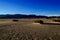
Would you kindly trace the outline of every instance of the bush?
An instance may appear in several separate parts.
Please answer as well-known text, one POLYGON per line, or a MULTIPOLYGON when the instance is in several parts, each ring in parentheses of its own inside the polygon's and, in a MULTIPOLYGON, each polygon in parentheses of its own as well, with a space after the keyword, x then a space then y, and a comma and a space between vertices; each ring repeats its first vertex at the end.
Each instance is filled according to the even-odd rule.
POLYGON ((54 20, 52 21, 59 22, 60 22, 60 20, 54 20))
POLYGON ((19 21, 15 19, 15 20, 12 21, 17 22, 19 21))
POLYGON ((38 20, 34 22, 37 23, 43 24, 43 21, 42 20, 38 20))

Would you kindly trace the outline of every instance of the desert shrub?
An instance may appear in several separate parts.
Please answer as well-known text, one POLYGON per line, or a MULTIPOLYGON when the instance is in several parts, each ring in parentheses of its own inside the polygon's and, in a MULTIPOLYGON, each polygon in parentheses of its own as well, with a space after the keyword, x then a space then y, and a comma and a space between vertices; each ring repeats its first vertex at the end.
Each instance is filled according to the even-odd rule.
POLYGON ((33 22, 43 24, 43 21, 41 20, 37 20, 33 22))
POLYGON ((11 21, 17 22, 19 21, 15 19, 11 21))
POLYGON ((60 20, 54 20, 52 21, 59 22, 60 22, 60 20))

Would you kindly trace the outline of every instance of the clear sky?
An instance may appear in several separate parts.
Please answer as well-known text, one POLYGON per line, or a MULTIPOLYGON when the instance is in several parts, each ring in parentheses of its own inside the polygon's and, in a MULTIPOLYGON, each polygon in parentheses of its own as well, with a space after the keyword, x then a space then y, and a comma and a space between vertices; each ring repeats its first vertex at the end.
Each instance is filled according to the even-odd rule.
POLYGON ((60 13, 60 0, 0 0, 0 14, 30 14, 43 15, 58 15, 59 17, 60 13))

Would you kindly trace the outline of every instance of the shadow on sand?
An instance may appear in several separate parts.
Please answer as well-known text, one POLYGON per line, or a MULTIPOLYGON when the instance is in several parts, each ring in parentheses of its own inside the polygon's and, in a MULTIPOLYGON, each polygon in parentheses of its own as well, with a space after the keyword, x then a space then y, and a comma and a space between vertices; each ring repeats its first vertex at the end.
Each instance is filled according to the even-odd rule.
POLYGON ((59 23, 44 23, 42 24, 51 25, 60 25, 59 23))

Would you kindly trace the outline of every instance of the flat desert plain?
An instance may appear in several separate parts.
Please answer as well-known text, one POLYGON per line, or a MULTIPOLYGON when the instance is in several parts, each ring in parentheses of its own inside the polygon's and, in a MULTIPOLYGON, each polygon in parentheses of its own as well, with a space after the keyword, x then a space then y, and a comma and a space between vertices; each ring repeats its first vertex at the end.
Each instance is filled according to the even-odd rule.
POLYGON ((14 20, 12 19, 0 19, 0 40, 60 40, 60 25, 58 25, 50 24, 52 25, 48 24, 48 23, 56 23, 51 20, 53 19, 46 19, 42 18, 44 19, 17 19, 15 20, 20 20, 16 22, 11 20, 14 20), (33 22, 37 20, 43 20, 45 22, 43 23, 47 23, 47 24, 46 24, 34 23, 36 22, 33 22))

